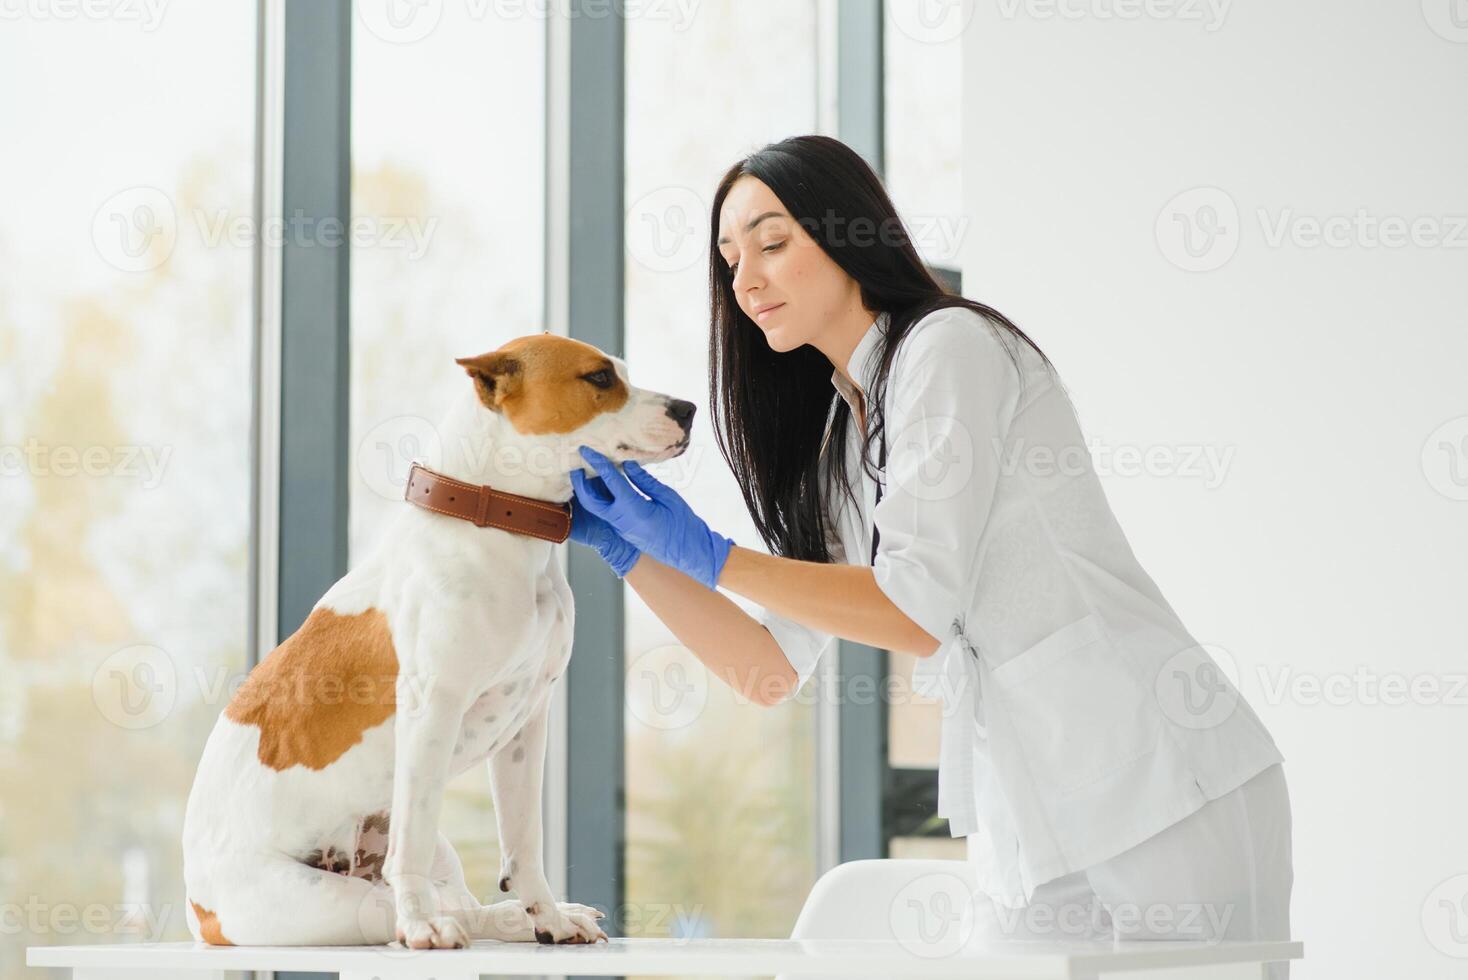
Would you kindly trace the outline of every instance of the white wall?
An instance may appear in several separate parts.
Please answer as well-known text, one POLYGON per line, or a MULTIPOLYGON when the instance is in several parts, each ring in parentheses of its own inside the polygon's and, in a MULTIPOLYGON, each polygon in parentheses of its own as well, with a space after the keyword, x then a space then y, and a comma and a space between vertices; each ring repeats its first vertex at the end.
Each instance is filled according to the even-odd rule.
POLYGON ((1468 640, 1468 314, 1468 6, 1460 0, 1380 3, 1075 0, 983 0, 917 24, 937 39, 964 26, 965 291, 1015 318, 1055 360, 1094 441, 1107 493, 1141 560, 1196 636, 1237 667, 1241 687, 1282 747, 1295 815, 1294 931, 1308 949, 1296 978, 1443 978, 1468 974, 1468 640), (1111 457, 1120 446, 1156 452, 1141 476, 1111 457), (1312 223, 1336 217, 1339 246, 1310 238, 1312 223), (1371 223, 1405 226, 1404 243, 1371 223), (1217 460, 1211 468, 1190 458, 1206 450, 1217 460))

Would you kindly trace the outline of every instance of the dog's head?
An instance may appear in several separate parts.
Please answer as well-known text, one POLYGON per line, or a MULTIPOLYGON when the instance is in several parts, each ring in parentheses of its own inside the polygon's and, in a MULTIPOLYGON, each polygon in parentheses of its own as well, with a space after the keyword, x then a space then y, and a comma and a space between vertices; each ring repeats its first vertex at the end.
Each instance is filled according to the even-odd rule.
MULTIPOLYGON (((688 447, 695 404, 634 386, 628 381, 625 363, 582 341, 548 333, 515 338, 492 352, 455 360, 468 372, 483 408, 502 416, 522 437, 555 436, 565 446, 587 445, 618 463, 632 458, 641 463, 664 461, 681 455, 688 447)), ((569 461, 574 468, 583 466, 579 454, 569 461)))

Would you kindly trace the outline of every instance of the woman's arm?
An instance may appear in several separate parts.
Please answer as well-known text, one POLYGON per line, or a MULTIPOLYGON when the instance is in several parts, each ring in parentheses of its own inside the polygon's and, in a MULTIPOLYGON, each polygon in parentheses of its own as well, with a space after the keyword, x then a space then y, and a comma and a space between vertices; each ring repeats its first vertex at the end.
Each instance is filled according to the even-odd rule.
POLYGON ((801 561, 771 555, 737 546, 731 548, 717 585, 749 598, 772 612, 830 634, 881 649, 927 657, 937 651, 941 643, 900 610, 877 585, 871 566, 801 561))
POLYGON ((798 677, 778 644, 762 624, 726 596, 643 553, 623 578, 684 646, 693 652, 710 671, 747 699, 766 707, 788 699, 798 677))
POLYGON ((601 454, 583 445, 579 452, 596 470, 606 492, 590 486, 579 469, 570 473, 578 502, 607 522, 642 554, 623 576, 687 647, 732 687, 763 705, 778 702, 798 678, 778 643, 758 622, 716 591, 721 586, 753 600, 774 613, 818 632, 924 658, 937 651, 941 642, 903 610, 910 609, 944 631, 951 602, 939 606, 927 600, 927 578, 919 565, 879 582, 874 568, 780 558, 741 547, 708 528, 679 495, 630 459, 621 471, 601 454), (898 589, 903 605, 898 607, 884 590, 898 589), (785 689, 765 694, 772 683, 785 689))
MULTIPOLYGON (((940 642, 907 617, 878 589, 870 567, 798 561, 734 546, 717 584, 756 602, 775 613, 836 636, 879 648, 925 657, 936 651, 940 642)), ((751 701, 767 706, 781 702, 789 696, 798 677, 776 641, 762 625, 730 599, 644 553, 624 577, 659 618, 715 674, 751 701)))

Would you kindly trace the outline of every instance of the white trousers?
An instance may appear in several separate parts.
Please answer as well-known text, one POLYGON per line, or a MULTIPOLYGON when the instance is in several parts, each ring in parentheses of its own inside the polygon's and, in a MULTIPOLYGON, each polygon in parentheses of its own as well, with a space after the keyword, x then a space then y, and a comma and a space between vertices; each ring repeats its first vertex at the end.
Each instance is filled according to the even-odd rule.
MULTIPOLYGON (((1030 905, 1013 910, 982 900, 977 909, 976 939, 1088 939, 1205 941, 1290 939, 1289 905, 1293 882, 1291 812, 1282 766, 1275 764, 1147 840, 1103 862, 1037 886, 1030 905)), ((1271 964, 1268 980, 1288 980, 1288 962, 1271 964)))

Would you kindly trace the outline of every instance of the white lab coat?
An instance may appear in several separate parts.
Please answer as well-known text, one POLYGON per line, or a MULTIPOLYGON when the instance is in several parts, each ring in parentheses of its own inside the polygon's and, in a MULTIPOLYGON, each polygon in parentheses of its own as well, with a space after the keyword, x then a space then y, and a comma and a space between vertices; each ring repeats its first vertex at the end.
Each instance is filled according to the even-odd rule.
MULTIPOLYGON (((823 486, 827 506, 839 508, 831 554, 854 565, 868 562, 873 524, 880 530, 874 581, 895 605, 942 643, 933 656, 919 660, 912 679, 918 693, 943 699, 938 811, 954 836, 966 836, 982 889, 994 900, 1011 907, 1028 903, 1037 885, 1098 863, 1153 836, 1283 758, 1260 720, 1185 628, 1135 557, 1105 498, 1067 393, 1031 348, 1005 331, 1024 368, 1022 378, 999 340, 1001 328, 966 308, 949 308, 929 314, 911 328, 894 363, 886 396, 887 461, 881 502, 873 506, 876 486, 856 465, 860 432, 848 427, 848 467, 861 507, 823 486)), ((760 615, 804 685, 834 637, 764 609, 760 615)), ((888 316, 876 318, 854 350, 847 371, 865 393, 872 388, 888 316)), ((855 393, 835 370, 831 381, 855 412, 855 393)))

